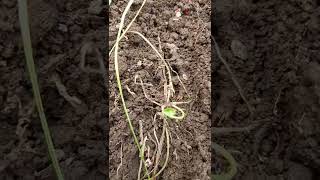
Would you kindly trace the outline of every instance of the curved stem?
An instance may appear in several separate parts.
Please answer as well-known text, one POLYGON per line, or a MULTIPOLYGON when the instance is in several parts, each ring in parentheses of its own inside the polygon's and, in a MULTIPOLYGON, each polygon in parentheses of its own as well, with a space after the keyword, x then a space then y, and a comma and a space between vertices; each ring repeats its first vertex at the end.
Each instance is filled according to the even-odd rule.
POLYGON ((145 171, 148 177, 148 179, 150 179, 150 175, 149 175, 148 171, 144 158, 142 148, 141 148, 137 137, 134 131, 134 130, 131 119, 130 118, 126 104, 123 94, 122 86, 121 84, 119 68, 118 61, 118 57, 119 43, 121 36, 121 32, 123 28, 124 24, 125 17, 129 10, 134 0, 130 0, 124 11, 120 21, 119 28, 117 36, 117 38, 115 46, 115 54, 114 61, 115 59, 114 65, 115 63, 115 69, 117 84, 119 91, 120 96, 125 114, 131 133, 134 139, 134 141, 139 151, 139 155, 144 164, 145 171))
POLYGON ((215 143, 213 143, 212 146, 212 148, 220 154, 224 156, 224 158, 228 161, 230 165, 230 169, 227 173, 223 174, 215 174, 212 176, 213 180, 230 180, 234 177, 237 172, 237 164, 235 160, 231 154, 225 149, 221 146, 215 143))
MULTIPOLYGON (((121 40, 130 28, 137 17, 140 13, 141 9, 142 9, 146 2, 146 0, 144 0, 142 4, 134 17, 128 25, 127 27, 123 32, 120 37, 121 38, 116 40, 118 41, 122 41, 121 40)), ((109 57, 110 57, 115 47, 115 44, 109 52, 109 57)))
POLYGON ((145 42, 147 42, 148 45, 153 49, 164 64, 168 72, 169 82, 171 84, 169 84, 172 88, 172 80, 170 68, 168 64, 156 48, 145 36, 140 33, 136 31, 128 31, 128 33, 132 33, 137 35, 141 37, 145 42))

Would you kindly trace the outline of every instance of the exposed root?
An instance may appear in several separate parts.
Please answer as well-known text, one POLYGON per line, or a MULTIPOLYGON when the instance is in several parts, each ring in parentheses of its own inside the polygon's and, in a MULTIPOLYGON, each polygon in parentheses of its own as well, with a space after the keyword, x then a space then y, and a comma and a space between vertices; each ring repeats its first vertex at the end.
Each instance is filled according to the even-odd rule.
POLYGON ((73 96, 69 95, 66 88, 61 81, 61 80, 58 74, 54 73, 56 74, 53 74, 51 79, 55 84, 57 88, 60 95, 65 98, 65 100, 69 102, 74 108, 78 108, 82 103, 82 101, 78 98, 75 96, 73 96))
POLYGON ((278 115, 278 104, 280 100, 282 89, 282 87, 279 91, 278 95, 275 101, 273 109, 273 113, 274 115, 278 115))
POLYGON ((248 101, 243 92, 243 90, 235 76, 226 60, 222 57, 219 46, 218 45, 214 37, 212 36, 211 36, 214 43, 215 48, 218 56, 219 58, 222 62, 226 68, 231 77, 232 80, 235 86, 236 86, 241 97, 246 104, 249 111, 250 111, 251 115, 253 115, 254 111, 253 107, 251 105, 248 101))
POLYGON ((136 75, 135 78, 136 80, 136 77, 139 78, 140 84, 142 88, 145 98, 152 102, 153 103, 159 106, 161 106, 161 104, 150 98, 147 94, 145 89, 144 84, 141 78, 139 77, 141 76, 136 75))
POLYGON ((173 152, 174 157, 175 155, 175 157, 176 162, 179 158, 178 153, 177 155, 177 150, 176 148, 173 152))
POLYGON ((136 93, 131 90, 128 86, 129 85, 125 85, 126 90, 134 97, 136 97, 136 93))
POLYGON ((18 147, 19 150, 24 143, 25 143, 26 139, 24 136, 25 132, 27 128, 31 122, 30 118, 29 118, 32 114, 34 110, 35 106, 34 102, 32 100, 25 108, 23 107, 22 106, 21 100, 17 97, 16 96, 17 100, 19 109, 18 112, 19 117, 17 126, 16 127, 16 134, 19 138, 19 142, 18 147))
POLYGON ((40 69, 40 73, 48 73, 46 72, 50 71, 51 67, 53 67, 53 66, 58 64, 61 63, 61 60, 64 60, 66 56, 65 54, 60 54, 52 58, 50 58, 49 63, 48 63, 45 65, 40 69))
POLYGON ((245 132, 249 133, 249 132, 254 130, 262 125, 269 121, 261 121, 245 127, 214 127, 212 128, 212 132, 214 136, 221 136, 233 133, 241 133, 245 132))
POLYGON ((79 66, 81 70, 87 73, 91 73, 102 74, 102 79, 103 77, 105 87, 108 88, 108 74, 104 64, 103 56, 102 55, 98 49, 97 46, 96 48, 92 42, 86 42, 82 47, 80 51, 80 62, 79 66), (90 53, 95 53, 97 59, 99 64, 99 68, 97 69, 96 69, 86 66, 86 55, 90 53))
MULTIPOLYGON (((141 178, 141 174, 143 166, 144 164, 145 168, 149 168, 152 164, 151 159, 150 161, 149 155, 150 147, 146 144, 148 140, 148 137, 146 136, 144 136, 143 129, 143 124, 141 120, 139 120, 139 133, 140 139, 141 151, 139 156, 141 157, 140 162, 138 174, 138 180, 142 179, 141 178), (145 160, 144 161, 145 157, 145 152, 147 152, 147 154, 146 156, 149 157, 145 160)), ((148 170, 149 174, 151 174, 150 170, 149 172, 148 170)), ((147 174, 143 175, 146 176, 146 175, 147 174)))
MULTIPOLYGON (((148 136, 150 140, 154 143, 155 147, 155 149, 158 149, 158 144, 153 138, 149 132, 148 131, 148 136)), ((156 151, 155 150, 152 156, 151 161, 154 162, 155 160, 156 155, 156 151)), ((154 130, 155 132, 155 129, 154 130)))
POLYGON ((123 164, 122 157, 123 159, 123 147, 121 142, 121 144, 120 158, 120 163, 117 168, 116 176, 119 178, 120 178, 119 175, 119 171, 123 164))
POLYGON ((162 136, 161 134, 159 145, 157 149, 156 159, 154 169, 154 176, 158 168, 160 159, 163 146, 165 136, 165 132, 166 130, 165 123, 163 126, 162 136))

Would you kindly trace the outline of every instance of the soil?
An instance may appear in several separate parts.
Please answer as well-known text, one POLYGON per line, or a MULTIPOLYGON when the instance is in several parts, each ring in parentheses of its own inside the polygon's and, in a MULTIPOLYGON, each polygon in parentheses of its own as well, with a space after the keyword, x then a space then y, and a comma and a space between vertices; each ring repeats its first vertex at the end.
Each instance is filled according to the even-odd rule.
MULTIPOLYGON (((162 52, 174 70, 177 71, 187 90, 191 96, 192 102, 182 107, 187 111, 187 116, 184 120, 177 122, 168 120, 172 139, 170 149, 170 156, 168 165, 157 179, 172 180, 180 180, 210 179, 211 155, 210 151, 211 133, 211 102, 210 80, 211 55, 210 24, 211 4, 208 0, 196 1, 179 1, 169 0, 154 1, 148 0, 131 29, 140 32, 150 40, 157 48, 161 45, 162 52), (176 11, 179 7, 185 13, 180 17, 176 18, 176 11)), ((159 117, 153 122, 154 114, 160 111, 160 107, 147 100, 143 93, 140 85, 134 82, 135 76, 139 75, 145 83, 149 84, 146 88, 147 94, 160 103, 164 101, 163 83, 164 79, 161 73, 161 63, 152 49, 140 38, 129 33, 120 44, 119 65, 124 94, 132 121, 137 135, 139 131, 139 120, 142 124, 144 134, 153 133, 153 128, 155 128, 160 137, 162 121, 159 117)), ((109 67, 110 77, 109 88, 110 96, 109 100, 110 136, 109 147, 110 179, 134 179, 138 178, 139 155, 126 121, 119 96, 116 84, 113 58, 109 58, 109 67)), ((127 1, 113 1, 110 10, 109 47, 111 48, 115 41, 121 14, 126 5, 127 1)), ((176 93, 172 101, 185 101, 188 97, 175 75, 173 81, 176 93)), ((133 4, 132 8, 127 17, 127 21, 131 20, 140 6, 140 2, 133 4)))
MULTIPOLYGON (((213 127, 246 127, 255 124, 254 128, 238 133, 213 133, 213 141, 223 146, 232 153, 238 164, 238 173, 234 179, 243 179, 248 180, 259 179, 286 179, 290 180, 307 179, 319 179, 320 165, 320 96, 319 91, 320 81, 320 26, 320 2, 315 0, 285 0, 281 1, 275 0, 266 1, 252 0, 229 0, 225 1, 215 1, 213 17, 213 34, 219 45, 222 53, 238 80, 249 102, 254 108, 254 114, 250 114, 245 102, 241 98, 224 65, 213 52, 213 82, 212 86, 213 96, 213 127)), ((228 168, 223 159, 216 155, 212 164, 214 173, 220 173, 228 168)))
MULTIPOLYGON (((90 53, 90 48, 96 47, 106 57, 106 34, 107 34, 105 13, 107 9, 107 4, 100 1, 94 1, 80 0, 76 1, 68 0, 31 0, 29 4, 32 40, 34 52, 34 57, 37 69, 43 102, 47 118, 60 164, 67 180, 78 179, 106 179, 106 146, 105 137, 106 131, 107 101, 102 100, 107 97, 107 91, 101 74, 88 72, 87 68, 80 68, 82 46, 88 47, 85 64, 94 67, 98 64, 98 54, 90 53)), ((0 52, 0 149, 0 179, 6 180, 21 179, 29 180, 56 179, 52 172, 48 157, 40 120, 34 107, 32 89, 27 73, 18 19, 17 1, 1 0, 0 5, 0 52)))

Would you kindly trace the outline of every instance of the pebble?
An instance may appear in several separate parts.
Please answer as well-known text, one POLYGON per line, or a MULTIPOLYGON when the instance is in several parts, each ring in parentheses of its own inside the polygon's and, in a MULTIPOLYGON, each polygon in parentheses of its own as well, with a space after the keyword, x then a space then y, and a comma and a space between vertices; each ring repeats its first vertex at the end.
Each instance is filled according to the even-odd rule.
POLYGON ((93 0, 93 2, 92 0, 88 9, 88 12, 91 14, 97 15, 101 13, 103 9, 103 1, 101 0, 93 0))
POLYGON ((239 58, 243 60, 246 60, 248 57, 247 49, 243 43, 241 41, 237 40, 233 40, 231 43, 231 49, 234 55, 239 58))
POLYGON ((68 27, 64 24, 59 24, 58 28, 60 31, 66 33, 64 32, 68 32, 68 27))
POLYGON ((65 155, 65 152, 61 149, 56 149, 55 152, 56 150, 56 155, 58 160, 60 160, 64 159, 65 155))

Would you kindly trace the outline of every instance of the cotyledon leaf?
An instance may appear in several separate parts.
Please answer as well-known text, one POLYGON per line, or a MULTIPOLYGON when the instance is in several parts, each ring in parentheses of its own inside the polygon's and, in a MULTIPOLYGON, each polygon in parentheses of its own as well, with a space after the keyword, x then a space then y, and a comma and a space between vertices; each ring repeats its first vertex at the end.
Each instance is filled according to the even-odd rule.
POLYGON ((177 111, 175 108, 167 107, 165 108, 164 108, 163 112, 165 116, 169 118, 174 119, 175 115, 176 117, 177 111))

